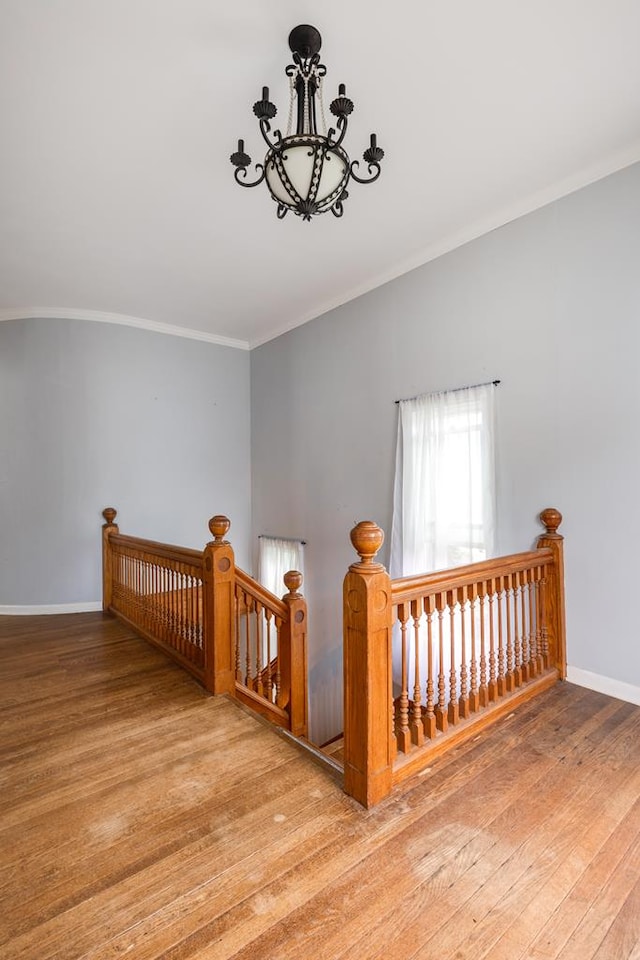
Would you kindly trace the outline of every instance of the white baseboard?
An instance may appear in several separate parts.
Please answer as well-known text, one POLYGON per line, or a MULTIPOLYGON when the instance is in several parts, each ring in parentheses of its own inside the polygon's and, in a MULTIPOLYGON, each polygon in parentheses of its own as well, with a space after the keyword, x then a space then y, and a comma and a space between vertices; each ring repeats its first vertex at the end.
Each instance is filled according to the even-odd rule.
POLYGON ((567 666, 567 681, 621 700, 640 705, 640 687, 575 667, 567 666))
POLYGON ((0 615, 17 616, 30 616, 63 614, 102 611, 102 601, 88 601, 86 602, 81 602, 62 604, 26 605, 0 605, 0 615))

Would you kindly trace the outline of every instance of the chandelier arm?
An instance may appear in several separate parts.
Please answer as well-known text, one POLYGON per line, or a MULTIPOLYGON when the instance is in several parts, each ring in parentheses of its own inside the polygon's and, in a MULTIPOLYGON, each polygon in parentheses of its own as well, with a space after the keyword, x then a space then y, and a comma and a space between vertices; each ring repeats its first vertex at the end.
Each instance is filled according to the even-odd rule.
POLYGON ((236 167, 234 171, 234 178, 238 184, 244 187, 254 187, 260 184, 265 178, 266 172, 264 166, 261 164, 255 164, 256 171, 261 171, 259 178, 252 182, 246 182, 247 172, 247 167, 236 167))
POLYGON ((340 146, 344 139, 347 130, 348 120, 346 116, 340 116, 337 120, 337 125, 340 132, 338 139, 334 141, 332 137, 335 131, 331 127, 327 132, 327 147, 334 148, 340 146))
POLYGON ((260 131, 269 149, 277 149, 282 141, 282 136, 280 130, 274 130, 272 134, 273 140, 270 139, 269 134, 271 131, 271 126, 268 120, 261 118, 259 120, 260 131))
POLYGON ((376 181, 380 175, 381 171, 380 164, 376 161, 372 161, 368 163, 368 170, 371 176, 367 178, 362 178, 357 175, 354 168, 359 167, 359 161, 355 160, 350 164, 350 176, 359 183, 364 184, 372 183, 376 181))

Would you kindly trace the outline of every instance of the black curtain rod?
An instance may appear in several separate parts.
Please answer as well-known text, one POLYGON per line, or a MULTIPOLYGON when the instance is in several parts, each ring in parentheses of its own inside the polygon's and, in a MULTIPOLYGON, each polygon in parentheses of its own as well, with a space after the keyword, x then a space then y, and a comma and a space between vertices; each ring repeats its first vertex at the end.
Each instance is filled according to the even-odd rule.
MULTIPOLYGON (((491 384, 495 386, 499 385, 502 382, 498 379, 495 380, 471 385, 465 387, 455 388, 451 390, 436 391, 433 393, 442 393, 457 392, 491 384)), ((410 400, 418 399, 419 397, 431 395, 429 394, 422 394, 413 397, 396 400, 395 403, 406 402, 410 400)))
POLYGON ((306 546, 306 541, 298 538, 284 537, 277 537, 269 535, 259 535, 257 539, 264 539, 281 540, 286 542, 299 543, 306 546))

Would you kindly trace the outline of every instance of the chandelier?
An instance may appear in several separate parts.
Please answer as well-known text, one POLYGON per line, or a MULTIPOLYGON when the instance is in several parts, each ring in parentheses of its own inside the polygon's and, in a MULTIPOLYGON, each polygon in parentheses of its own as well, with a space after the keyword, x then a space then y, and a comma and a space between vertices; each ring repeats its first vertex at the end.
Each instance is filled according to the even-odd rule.
POLYGON ((290 32, 289 41, 293 62, 286 67, 290 90, 290 100, 286 136, 271 128, 271 123, 278 110, 270 100, 268 87, 262 88, 262 98, 254 104, 253 110, 268 148, 264 162, 255 164, 257 179, 247 180, 247 169, 252 163, 251 157, 244 151, 244 140, 238 140, 238 149, 230 157, 236 181, 243 187, 255 187, 264 181, 277 206, 277 217, 282 220, 289 210, 309 222, 313 216, 330 211, 337 217, 342 217, 344 201, 348 198, 347 187, 350 179, 362 184, 374 182, 380 176, 380 163, 385 153, 377 144, 376 134, 371 134, 369 146, 362 155, 367 167, 368 176, 361 177, 358 172, 359 160, 351 161, 342 145, 354 104, 346 95, 345 84, 339 85, 337 98, 332 101, 329 108, 336 120, 336 129, 327 126, 323 102, 323 83, 327 68, 320 62, 321 35, 315 27, 301 24, 290 32))

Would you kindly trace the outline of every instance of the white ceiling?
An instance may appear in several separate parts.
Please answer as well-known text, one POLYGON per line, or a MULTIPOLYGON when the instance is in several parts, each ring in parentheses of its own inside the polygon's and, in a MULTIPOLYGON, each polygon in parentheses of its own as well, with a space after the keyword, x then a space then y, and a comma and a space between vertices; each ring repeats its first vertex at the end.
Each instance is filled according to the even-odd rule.
POLYGON ((375 0, 243 0, 0 0, 0 317, 32 315, 119 315, 255 345, 517 216, 640 158, 640 2, 636 0, 409 0, 394 3, 375 0), (266 84, 284 125, 289 101, 284 67, 290 62, 288 31, 301 21, 315 24, 322 34, 328 101, 341 81, 356 104, 345 145, 353 158, 360 157, 373 130, 386 152, 381 179, 372 186, 352 185, 342 220, 327 214, 308 224, 290 214, 280 223, 265 187, 245 191, 235 184, 229 156, 241 136, 255 161, 264 153, 252 106, 266 84))

